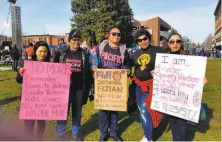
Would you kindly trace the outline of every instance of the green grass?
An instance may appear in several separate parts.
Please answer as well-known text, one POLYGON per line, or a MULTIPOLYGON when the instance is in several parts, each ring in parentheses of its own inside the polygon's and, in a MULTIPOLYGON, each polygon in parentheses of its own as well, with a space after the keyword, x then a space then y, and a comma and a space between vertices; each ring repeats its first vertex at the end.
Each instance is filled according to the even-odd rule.
MULTIPOLYGON (((188 139, 195 141, 221 141, 221 69, 221 64, 220 60, 208 60, 206 74, 207 79, 208 77, 208 84, 205 86, 203 96, 203 102, 207 110, 207 120, 199 124, 198 127, 195 125, 189 125, 188 139)), ((143 131, 140 123, 138 111, 130 117, 126 113, 120 112, 119 115, 119 131, 122 137, 126 141, 137 141, 142 139, 143 135, 143 131)), ((85 137, 84 140, 92 140, 97 141, 99 138, 98 121, 99 123, 98 111, 93 108, 93 101, 83 107, 83 115, 82 122, 81 135, 85 137)), ((16 73, 9 71, 0 72, 0 100, 20 96, 20 85, 16 83, 15 79, 16 73)), ((5 115, 10 123, 6 124, 8 125, 17 124, 18 128, 22 131, 23 127, 23 122, 18 120, 19 105, 20 101, 16 98, 11 100, 5 101, 0 101, 0 116, 5 115)), ((159 128, 154 130, 154 134, 162 133, 158 140, 161 141, 172 141, 172 136, 170 128, 169 130, 168 117, 162 123, 159 128)), ((45 136, 44 140, 54 140, 56 135, 55 130, 55 121, 47 121, 45 136)), ((69 120, 68 122, 66 140, 71 140, 71 118, 69 115, 69 120)), ((0 121, 1 124, 1 118, 0 121)))
POLYGON ((18 84, 15 79, 16 75, 16 73, 11 71, 0 71, 0 101, 3 100, 15 97, 20 95, 21 91, 21 85, 18 84))

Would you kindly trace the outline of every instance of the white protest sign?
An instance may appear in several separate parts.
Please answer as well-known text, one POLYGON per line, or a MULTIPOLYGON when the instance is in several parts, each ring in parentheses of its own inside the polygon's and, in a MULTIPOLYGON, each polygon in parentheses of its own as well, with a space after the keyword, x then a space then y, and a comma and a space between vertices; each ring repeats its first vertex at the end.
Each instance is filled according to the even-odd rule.
POLYGON ((154 80, 153 85, 153 94, 152 98, 151 109, 155 110, 177 117, 194 122, 198 123, 199 119, 201 103, 203 88, 203 83, 205 75, 206 65, 207 59, 206 57, 192 56, 180 55, 166 54, 162 54, 158 53, 156 57, 155 68, 154 80))

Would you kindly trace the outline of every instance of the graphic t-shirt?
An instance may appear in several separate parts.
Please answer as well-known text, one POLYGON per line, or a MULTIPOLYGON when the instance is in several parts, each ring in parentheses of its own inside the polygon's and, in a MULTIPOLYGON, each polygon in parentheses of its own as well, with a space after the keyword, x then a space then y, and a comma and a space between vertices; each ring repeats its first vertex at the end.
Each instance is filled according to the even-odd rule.
POLYGON ((121 69, 122 64, 122 60, 120 50, 119 48, 112 48, 107 44, 102 52, 100 56, 100 66, 99 66, 100 68, 115 69, 121 69))
POLYGON ((82 64, 82 55, 81 50, 74 51, 70 50, 69 50, 66 55, 64 60, 66 64, 67 63, 71 64, 71 69, 72 73, 71 76, 71 80, 75 88, 80 88, 82 87, 83 79, 82 64))
POLYGON ((132 58, 135 65, 135 76, 141 81, 146 81, 150 79, 152 79, 151 73, 149 73, 153 70, 154 70, 155 63, 156 53, 164 53, 163 49, 160 47, 149 45, 151 46, 146 49, 145 50, 141 49, 138 50, 134 53, 132 58))

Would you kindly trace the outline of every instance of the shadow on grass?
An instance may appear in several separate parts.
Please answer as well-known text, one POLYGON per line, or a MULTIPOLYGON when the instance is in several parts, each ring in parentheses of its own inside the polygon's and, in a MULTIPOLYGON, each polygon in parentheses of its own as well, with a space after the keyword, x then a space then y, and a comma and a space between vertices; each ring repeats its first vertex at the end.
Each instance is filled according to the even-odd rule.
POLYGON ((127 129, 127 128, 135 122, 140 122, 140 115, 138 110, 135 111, 135 112, 130 115, 129 116, 127 112, 122 114, 122 117, 121 116, 119 120, 121 120, 123 118, 125 118, 125 119, 121 121, 118 125, 118 132, 121 136, 127 129))
POLYGON ((196 132, 205 133, 210 129, 210 122, 213 117, 213 109, 209 108, 207 104, 204 104, 205 110, 206 111, 207 119, 202 121, 198 121, 200 122, 198 124, 194 123, 190 123, 189 121, 188 126, 187 142, 188 141, 192 141, 194 139, 196 132))
POLYGON ((0 79, 0 82, 8 80, 11 80, 15 78, 8 78, 6 79, 0 79))
POLYGON ((20 99, 20 96, 16 96, 11 98, 5 99, 0 101, 0 106, 4 105, 17 100, 20 99))
POLYGON ((157 141, 163 134, 165 131, 169 131, 169 122, 170 116, 168 115, 164 115, 164 117, 161 121, 158 127, 153 129, 152 138, 153 141, 157 141))
MULTIPOLYGON (((91 133, 95 131, 99 128, 99 116, 98 112, 96 113, 92 115, 91 115, 90 119, 85 122, 87 123, 85 123, 81 126, 80 133, 80 140, 83 141, 84 141, 85 137, 91 133)), ((65 135, 65 139, 63 140, 69 141, 73 139, 72 136, 72 131, 68 131, 65 135)))
MULTIPOLYGON (((87 122, 81 126, 80 133, 80 138, 81 140, 85 140, 85 137, 91 133, 99 129, 99 114, 98 112, 94 114, 93 114, 87 122)), ((136 121, 140 121, 139 118, 139 113, 132 114, 130 117, 127 112, 118 112, 118 120, 120 120, 124 118, 124 120, 119 123, 118 124, 118 132, 120 135, 132 124, 136 121), (127 117, 126 119, 125 117, 127 117)), ((72 138, 72 131, 70 131, 66 133, 65 140, 71 140, 72 138)), ((99 140, 99 137, 98 138, 99 140)))

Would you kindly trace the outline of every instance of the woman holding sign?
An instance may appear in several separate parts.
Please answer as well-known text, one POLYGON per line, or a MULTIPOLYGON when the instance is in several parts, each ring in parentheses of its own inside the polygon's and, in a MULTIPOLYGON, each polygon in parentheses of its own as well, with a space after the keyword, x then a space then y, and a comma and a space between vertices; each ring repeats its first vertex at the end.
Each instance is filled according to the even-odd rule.
MULTIPOLYGON (((172 131, 173 141, 186 141, 187 131, 187 120, 182 119, 177 117, 172 116, 171 119, 171 125, 172 131)), ((170 54, 179 54, 179 55, 183 54, 183 50, 182 39, 181 35, 177 33, 172 33, 168 38, 168 48, 169 46, 167 53, 170 54)), ((207 80, 205 77, 204 80, 204 86, 207 82, 207 80)), ((202 108, 203 110, 203 105, 202 108)))
POLYGON ((152 133, 153 127, 156 128, 159 124, 162 118, 162 114, 156 111, 150 109, 151 100, 152 98, 153 78, 150 71, 154 70, 155 59, 156 57, 156 53, 162 53, 164 52, 161 47, 159 47, 151 45, 151 36, 149 32, 143 29, 139 29, 141 30, 136 31, 135 36, 136 43, 137 43, 140 48, 140 49, 136 50, 133 55, 132 57, 135 67, 134 78, 131 80, 135 81, 136 85, 136 100, 138 108, 139 108, 142 125, 142 127, 144 131, 144 137, 142 141, 148 141, 152 140, 152 133))
MULTIPOLYGON (((50 62, 50 53, 48 45, 45 41, 38 41, 34 46, 34 51, 32 56, 32 60, 34 61, 45 62, 50 62)), ((24 120, 25 130, 25 135, 29 137, 33 135, 34 129, 35 120, 24 120)), ((38 140, 42 140, 44 134, 45 128, 45 120, 37 120, 36 119, 38 128, 37 131, 37 138, 38 140)), ((16 80, 18 83, 22 83, 23 81, 23 75, 25 71, 22 65, 17 74, 16 80)))
MULTIPOLYGON (((91 65, 96 65, 96 60, 93 64, 90 60, 94 59, 93 58, 89 51, 80 47, 82 41, 81 36, 81 34, 75 30, 71 30, 69 34, 69 46, 66 50, 57 52, 55 56, 54 62, 57 62, 71 64, 71 72, 72 72, 70 80, 70 88, 68 108, 68 113, 71 106, 72 114, 72 136, 74 141, 81 141, 80 138, 80 134, 79 134, 81 126, 81 121, 82 107, 87 101, 89 93, 88 89, 92 86, 90 79, 92 74, 91 69, 91 65)), ((58 140, 64 140, 65 133, 66 131, 67 121, 65 120, 59 120, 58 119, 56 128, 57 136, 58 140)))

